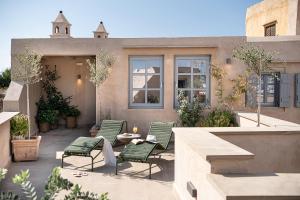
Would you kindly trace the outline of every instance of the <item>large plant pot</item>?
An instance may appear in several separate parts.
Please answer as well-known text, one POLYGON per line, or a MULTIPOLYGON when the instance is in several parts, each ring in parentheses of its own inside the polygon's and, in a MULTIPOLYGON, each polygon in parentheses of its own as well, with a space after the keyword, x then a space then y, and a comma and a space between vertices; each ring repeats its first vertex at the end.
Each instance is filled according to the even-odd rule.
POLYGON ((12 142, 12 148, 14 157, 14 161, 18 162, 19 161, 31 161, 36 160, 38 159, 39 151, 39 145, 41 140, 41 136, 37 136, 39 137, 34 137, 30 139, 14 140, 10 141, 12 142))
POLYGON ((44 133, 49 131, 50 129, 50 124, 47 122, 42 122, 44 123, 39 123, 39 128, 40 132, 43 132, 44 133))
POLYGON ((53 130, 58 128, 58 122, 57 122, 53 124, 50 124, 50 129, 53 130))
POLYGON ((72 117, 68 116, 67 118, 66 116, 66 127, 69 128, 76 128, 77 124, 77 118, 76 117, 72 117))

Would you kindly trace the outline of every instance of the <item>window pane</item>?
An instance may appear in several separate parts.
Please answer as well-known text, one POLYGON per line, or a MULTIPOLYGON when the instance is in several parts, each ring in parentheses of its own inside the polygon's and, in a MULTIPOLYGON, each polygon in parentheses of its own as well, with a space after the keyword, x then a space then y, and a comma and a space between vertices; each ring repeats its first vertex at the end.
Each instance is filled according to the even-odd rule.
POLYGON ((193 97, 199 97, 200 102, 202 103, 206 103, 206 92, 204 91, 194 91, 193 93, 193 97))
POLYGON ((270 94, 274 94, 274 87, 275 89, 274 85, 267 85, 267 91, 266 92, 270 94))
POLYGON ((137 75, 132 77, 133 81, 132 79, 133 83, 133 88, 145 88, 145 76, 143 75, 137 75))
POLYGON ((178 88, 191 88, 191 76, 189 75, 178 75, 178 88))
POLYGON ((158 104, 160 101, 160 91, 158 90, 151 90, 149 91, 148 89, 147 96, 147 103, 154 104, 158 104))
POLYGON ((145 91, 141 90, 134 90, 133 93, 133 103, 145 103, 145 91))
POLYGON ((159 59, 155 60, 151 60, 147 62, 147 72, 150 73, 160 73, 160 69, 162 65, 162 61, 159 59))
POLYGON ((177 97, 178 98, 180 91, 183 91, 184 95, 190 103, 191 99, 190 100, 191 95, 191 91, 187 90, 178 90, 177 97))
POLYGON ((267 95, 266 101, 268 101, 265 103, 274 103, 274 95, 267 95))
POLYGON ((138 60, 138 59, 136 60, 132 60, 132 72, 135 73, 145 73, 145 62, 142 60, 138 60))
POLYGON ((147 87, 150 88, 160 88, 160 75, 148 75, 147 78, 147 87))
POLYGON ((195 73, 206 74, 206 71, 207 65, 206 61, 200 60, 193 60, 192 65, 194 74, 195 73))
POLYGON ((194 88, 198 88, 205 89, 206 87, 206 76, 202 75, 194 75, 193 78, 193 86, 194 88))
POLYGON ((191 73, 191 64, 189 60, 179 59, 176 61, 178 69, 178 73, 191 73))

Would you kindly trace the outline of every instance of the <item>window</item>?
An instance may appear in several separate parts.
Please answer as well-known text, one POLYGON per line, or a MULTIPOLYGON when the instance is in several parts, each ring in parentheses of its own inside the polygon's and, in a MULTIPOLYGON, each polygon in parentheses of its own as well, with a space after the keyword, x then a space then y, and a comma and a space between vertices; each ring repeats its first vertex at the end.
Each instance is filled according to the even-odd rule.
POLYGON ((130 73, 129 108, 163 108, 163 56, 129 56, 130 73))
POLYGON ((66 32, 64 33, 69 34, 68 28, 66 26, 65 31, 66 32))
POLYGON ((176 57, 175 62, 175 106, 177 106, 177 97, 180 91, 183 91, 190 101, 196 96, 199 96, 202 103, 207 105, 209 102, 210 78, 209 74, 210 58, 209 56, 195 56, 191 57, 183 56, 179 56, 181 57, 176 57))
POLYGON ((279 78, 279 73, 275 73, 271 74, 270 73, 266 74, 262 74, 261 81, 261 95, 262 93, 261 101, 262 105, 269 106, 278 106, 279 102, 279 83, 278 76, 279 78))
POLYGON ((267 24, 264 26, 265 30, 265 36, 276 36, 276 22, 272 22, 268 24, 267 24))
POLYGON ((59 27, 57 25, 55 28, 55 33, 59 33, 59 27))

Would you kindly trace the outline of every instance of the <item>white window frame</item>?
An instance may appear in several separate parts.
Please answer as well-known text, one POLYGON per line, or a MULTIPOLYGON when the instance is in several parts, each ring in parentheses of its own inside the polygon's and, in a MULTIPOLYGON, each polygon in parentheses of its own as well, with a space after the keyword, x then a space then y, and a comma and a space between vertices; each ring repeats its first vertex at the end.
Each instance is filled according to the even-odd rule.
MULTIPOLYGON (((154 55, 148 56, 140 56, 131 55, 128 60, 129 62, 129 93, 128 98, 129 96, 128 103, 128 107, 131 109, 162 109, 164 106, 164 56, 158 55, 160 56, 152 56, 154 55), (160 77, 160 88, 151 88, 149 89, 147 85, 148 85, 146 78, 145 81, 145 88, 133 88, 133 75, 134 77, 132 62, 135 59, 148 61, 146 60, 154 60, 158 59, 162 62, 161 63, 160 73, 151 73, 151 75, 159 75, 160 77), (148 91, 160 91, 160 102, 156 104, 154 103, 148 103, 147 100, 147 95, 148 91), (133 103, 133 91, 135 90, 141 90, 145 91, 145 103, 133 103)), ((145 73, 144 74, 145 78, 149 75, 148 70, 145 69, 145 73)), ((141 75, 140 72, 139 74, 135 74, 137 75, 141 75)))

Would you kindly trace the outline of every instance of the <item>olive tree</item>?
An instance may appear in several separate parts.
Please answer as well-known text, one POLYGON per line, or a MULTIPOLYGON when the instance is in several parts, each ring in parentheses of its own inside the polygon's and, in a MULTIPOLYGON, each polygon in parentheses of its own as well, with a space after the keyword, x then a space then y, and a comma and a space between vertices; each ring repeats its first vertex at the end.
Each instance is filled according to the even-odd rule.
POLYGON ((99 124, 100 122, 100 91, 99 91, 101 86, 107 79, 110 75, 112 71, 112 67, 116 60, 115 56, 102 49, 101 48, 98 54, 97 54, 95 59, 87 59, 90 77, 90 81, 95 85, 97 89, 98 109, 98 116, 99 116, 96 123, 99 124))
POLYGON ((244 63, 247 67, 244 75, 245 75, 246 79, 249 80, 249 78, 254 76, 256 78, 257 82, 255 85, 251 84, 247 84, 247 90, 251 90, 255 92, 258 96, 257 101, 257 126, 260 126, 261 98, 262 94, 261 87, 261 79, 262 73, 269 72, 273 71, 272 70, 270 66, 270 65, 274 59, 274 52, 268 52, 261 48, 253 45, 247 44, 245 44, 233 50, 233 57, 239 60, 244 63))
POLYGON ((24 52, 16 55, 16 59, 17 59, 16 65, 11 69, 13 69, 12 74, 12 79, 16 81, 18 81, 26 85, 27 95, 27 105, 28 125, 29 123, 28 130, 28 136, 30 140, 31 129, 30 110, 30 93, 29 86, 38 82, 41 80, 42 68, 41 62, 42 58, 42 56, 27 48, 26 48, 24 52))

